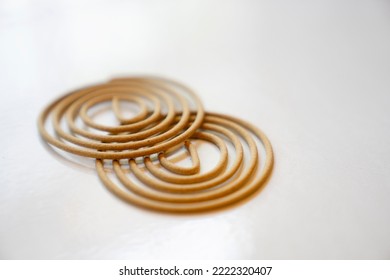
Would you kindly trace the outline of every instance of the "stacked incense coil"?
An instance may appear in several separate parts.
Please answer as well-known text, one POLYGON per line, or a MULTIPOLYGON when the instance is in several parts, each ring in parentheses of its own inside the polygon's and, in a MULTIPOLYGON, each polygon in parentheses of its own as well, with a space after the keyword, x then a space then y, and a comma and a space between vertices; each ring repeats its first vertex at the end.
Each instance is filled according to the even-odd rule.
POLYGON ((96 170, 101 180, 110 191, 122 199, 132 204, 157 211, 178 212, 191 212, 211 210, 233 204, 249 196, 261 188, 271 173, 273 162, 272 146, 266 136, 256 127, 244 121, 227 115, 205 112, 201 102, 194 92, 185 86, 174 81, 158 78, 131 77, 113 80, 107 83, 81 89, 59 98, 44 109, 39 118, 39 130, 42 137, 50 144, 64 151, 82 156, 96 159, 96 170), (202 161, 193 142, 199 140, 206 142, 217 147, 220 154, 219 162, 210 170, 202 170, 202 161), (117 125, 107 125, 95 121, 91 113, 95 107, 108 102, 117 121, 117 125), (191 167, 178 165, 170 159, 185 147, 192 162, 191 167), (126 118, 121 109, 122 102, 131 102, 137 106, 137 115, 126 118), (260 160, 260 150, 264 150, 265 158, 260 160), (111 169, 115 175, 114 181, 110 173, 111 169))

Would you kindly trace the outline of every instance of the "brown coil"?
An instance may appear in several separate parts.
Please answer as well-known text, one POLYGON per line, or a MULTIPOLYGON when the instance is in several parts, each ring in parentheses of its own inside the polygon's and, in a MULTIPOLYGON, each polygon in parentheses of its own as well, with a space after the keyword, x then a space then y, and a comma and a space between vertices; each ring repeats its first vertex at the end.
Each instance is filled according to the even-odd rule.
POLYGON ((96 158, 96 167, 99 177, 109 190, 122 199, 135 205, 153 210, 173 212, 192 212, 209 210, 226 206, 238 202, 258 190, 270 175, 273 163, 273 154, 271 145, 264 133, 254 126, 246 122, 230 116, 213 113, 205 113, 199 99, 190 89, 174 81, 156 78, 127 78, 114 80, 104 84, 90 87, 73 92, 56 100, 43 111, 39 119, 39 129, 42 136, 47 142, 63 150, 82 156, 96 158), (220 159, 213 169, 202 172, 201 163, 192 139, 199 139, 215 145, 220 153, 220 159), (115 126, 104 125, 95 122, 89 113, 90 109, 103 102, 111 102, 113 111, 119 124, 115 126), (183 145, 187 150, 193 165, 189 167, 179 166, 171 161, 168 156, 176 153, 183 145), (120 109, 120 101, 131 101, 139 107, 139 114, 131 118, 124 117, 120 109), (107 164, 113 169, 117 182, 111 179, 107 171, 107 164), (46 128, 49 116, 54 130, 51 134, 46 128), (265 161, 260 161, 259 148, 265 150, 265 161), (229 154, 228 144, 235 149, 234 155, 229 154))
POLYGON ((153 78, 129 78, 127 79, 116 79, 104 84, 90 87, 71 93, 56 100, 43 110, 39 118, 39 129, 42 136, 47 142, 65 151, 82 156, 104 159, 113 159, 134 158, 161 152, 181 143, 190 137, 201 126, 204 116, 203 107, 198 97, 189 89, 182 85, 172 81, 153 78), (114 112, 121 123, 116 126, 108 126, 95 123, 88 115, 88 109, 97 104, 108 100, 112 100, 114 112), (155 105, 150 115, 144 108, 136 118, 125 120, 118 110, 119 99, 135 101, 145 107, 144 101, 149 100, 155 105), (79 116, 86 125, 100 131, 106 132, 106 134, 96 133, 77 127, 75 121, 79 116), (60 139, 51 135, 45 128, 45 123, 49 115, 52 115, 52 123, 56 134, 60 139), (190 102, 195 103, 196 119, 187 127, 191 113, 190 102), (65 131, 61 125, 62 118, 66 120, 70 131, 65 131), (181 110, 181 117, 180 121, 171 126, 175 119, 178 110, 181 110), (166 106, 167 112, 162 114, 162 106, 166 106), (185 92, 187 96, 179 94, 180 90, 185 92))

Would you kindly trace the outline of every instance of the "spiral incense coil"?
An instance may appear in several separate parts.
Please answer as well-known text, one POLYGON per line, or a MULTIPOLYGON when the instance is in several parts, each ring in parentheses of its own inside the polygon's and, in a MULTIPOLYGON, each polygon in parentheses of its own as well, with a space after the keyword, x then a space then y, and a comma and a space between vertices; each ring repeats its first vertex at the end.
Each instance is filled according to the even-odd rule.
POLYGON ((261 188, 271 173, 273 162, 273 154, 271 144, 263 132, 254 126, 244 121, 227 115, 205 112, 199 99, 190 89, 174 81, 157 78, 125 78, 75 91, 56 100, 43 110, 38 121, 39 131, 44 139, 50 144, 67 152, 96 159, 96 167, 99 178, 110 191, 123 200, 137 206, 152 210, 168 212, 194 212, 210 210, 231 205, 251 195, 261 188), (219 160, 213 168, 206 171, 202 169, 202 161, 192 140, 200 140, 214 145, 219 150, 219 160), (117 121, 117 125, 107 125, 96 122, 91 113, 93 109, 108 102, 117 121), (171 155, 177 155, 182 146, 186 149, 193 165, 187 167, 178 165, 172 161, 171 155), (123 115, 121 109, 121 102, 130 102, 137 105, 137 114, 130 118, 123 115), (52 124, 52 131, 48 130, 49 124, 52 124))
POLYGON ((54 101, 40 115, 38 124, 41 135, 47 142, 62 150, 82 156, 103 159, 115 159, 134 158, 161 152, 166 150, 183 142, 191 136, 201 125, 204 117, 204 112, 202 104, 199 99, 190 89, 173 81, 154 78, 129 78, 127 79, 117 79, 105 84, 94 86, 73 92, 54 101), (108 126, 94 122, 88 114, 89 109, 97 104, 112 100, 113 110, 120 124, 116 126, 108 126), (141 111, 138 115, 130 119, 124 118, 119 109, 120 100, 132 101, 140 105, 141 111), (105 134, 92 132, 77 126, 75 121, 79 117, 86 126, 106 133, 105 134), (50 134, 45 127, 45 123, 51 114, 56 137, 50 134), (189 127, 188 125, 192 109, 191 104, 195 105, 196 117, 189 127), (179 110, 181 114, 180 121, 171 126, 179 110), (69 131, 65 131, 61 125, 63 119, 67 122, 69 131), (154 107, 150 113, 145 102, 153 103, 154 107), (163 109, 167 109, 167 113, 163 113, 163 109), (185 91, 185 95, 178 93, 185 91))
MULTIPOLYGON (((179 212, 190 212, 210 210, 232 204, 248 196, 258 190, 268 177, 272 169, 273 159, 272 147, 265 134, 251 124, 230 116, 212 113, 207 113, 200 131, 196 132, 190 139, 200 139, 211 143, 217 146, 220 152, 220 159, 217 165, 211 170, 205 173, 193 172, 189 175, 177 170, 168 164, 164 163, 165 158, 164 154, 159 154, 158 163, 165 168, 160 168, 147 156, 143 158, 143 163, 149 174, 143 171, 137 162, 133 159, 129 159, 128 164, 130 170, 143 185, 138 184, 127 175, 120 161, 114 159, 113 167, 120 184, 115 184, 109 177, 104 168, 104 161, 99 158, 96 162, 96 167, 100 178, 110 191, 122 199, 133 204, 158 211, 179 212), (265 152, 265 159, 263 164, 259 163, 258 142, 263 144, 265 152), (234 146, 235 152, 234 156, 228 154, 228 150, 226 146, 226 140, 234 146), (246 164, 244 158, 248 158, 246 164)), ((188 150, 192 150, 191 141, 185 144, 188 150)), ((190 151, 191 156, 195 155, 195 151, 190 151)), ((196 156, 195 167, 199 160, 196 156)))

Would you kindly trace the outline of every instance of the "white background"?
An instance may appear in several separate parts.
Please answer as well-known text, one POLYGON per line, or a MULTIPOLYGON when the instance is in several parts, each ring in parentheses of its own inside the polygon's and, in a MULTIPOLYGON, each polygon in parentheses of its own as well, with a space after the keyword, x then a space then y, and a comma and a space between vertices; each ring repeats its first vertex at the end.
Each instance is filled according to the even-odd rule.
POLYGON ((390 3, 386 1, 107 1, 35 1, 1 0, 0 5, 0 127, 2 132, 0 159, 0 258, 139 259, 159 258, 284 259, 390 259, 390 3), (272 178, 261 193, 244 205, 221 212, 191 216, 178 216, 152 213, 121 202, 103 187, 93 169, 72 167, 50 154, 39 139, 36 123, 39 112, 49 101, 70 90, 118 76, 133 74, 154 74, 172 78, 187 84, 199 94, 208 110, 231 114, 252 122, 266 132, 274 146, 276 161, 272 178))

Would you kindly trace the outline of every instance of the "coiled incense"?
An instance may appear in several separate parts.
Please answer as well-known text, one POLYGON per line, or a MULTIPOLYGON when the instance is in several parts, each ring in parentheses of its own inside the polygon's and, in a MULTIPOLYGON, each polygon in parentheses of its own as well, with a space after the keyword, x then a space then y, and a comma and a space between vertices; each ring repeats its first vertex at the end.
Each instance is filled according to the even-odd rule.
POLYGON ((198 97, 190 90, 184 86, 172 81, 148 78, 131 78, 129 79, 117 79, 105 84, 94 86, 73 92, 56 100, 43 110, 39 118, 38 126, 42 137, 49 143, 65 151, 82 156, 103 159, 113 159, 134 158, 161 152, 183 142, 191 136, 202 123, 204 116, 203 107, 198 97), (149 99, 155 104, 153 112, 148 116, 141 120, 137 122, 138 118, 126 120, 119 114, 117 104, 119 99, 134 100, 142 104, 142 100, 149 99), (117 126, 106 126, 95 123, 87 114, 89 108, 97 104, 112 99, 115 114, 122 123, 117 126), (77 127, 75 121, 79 115, 85 124, 95 129, 106 132, 105 135, 91 132, 77 127), (49 115, 52 115, 52 123, 56 134, 60 139, 50 134, 45 127, 45 123, 49 115), (187 127, 190 117, 190 100, 196 104, 196 118, 189 127, 187 127), (181 110, 181 120, 171 127, 178 110, 181 110), (61 122, 65 117, 70 131, 65 131, 61 126, 61 122), (167 112, 164 116, 161 111, 163 104, 167 107, 167 112), (179 89, 186 91, 188 98, 178 93, 179 89), (179 102, 179 109, 174 104, 179 102), (75 134, 83 137, 76 137, 75 134))
POLYGON ((95 158, 98 176, 109 190, 123 200, 137 206, 157 211, 176 212, 193 212, 210 210, 234 204, 257 191, 269 177, 273 164, 273 154, 271 144, 263 132, 254 126, 244 121, 227 115, 205 112, 199 99, 190 89, 176 82, 157 78, 128 78, 114 80, 105 84, 89 87, 69 94, 56 100, 43 111, 39 119, 39 130, 43 138, 49 143, 61 149, 78 155, 95 158), (202 164, 192 142, 195 138, 208 142, 217 147, 220 153, 219 161, 211 170, 202 172, 202 164), (111 102, 113 110, 119 125, 111 126, 96 123, 89 114, 90 109, 103 102, 111 102), (167 154, 175 154, 183 145, 188 151, 193 165, 189 167, 179 166, 168 159, 167 154), (139 111, 137 115, 131 118, 124 117, 120 109, 120 101, 130 101, 138 105, 139 111), (112 180, 107 172, 107 167, 110 163, 118 182, 112 180), (49 116, 55 133, 50 133, 46 128, 49 116), (260 148, 265 150, 265 159, 260 162, 260 148), (234 147, 234 154, 229 153, 228 144, 234 147), (76 125, 82 121, 85 127, 76 125), (134 176, 128 177, 128 169, 134 176), (66 122, 67 130, 63 127, 66 122))

